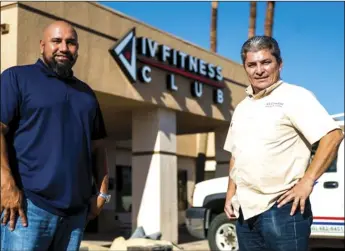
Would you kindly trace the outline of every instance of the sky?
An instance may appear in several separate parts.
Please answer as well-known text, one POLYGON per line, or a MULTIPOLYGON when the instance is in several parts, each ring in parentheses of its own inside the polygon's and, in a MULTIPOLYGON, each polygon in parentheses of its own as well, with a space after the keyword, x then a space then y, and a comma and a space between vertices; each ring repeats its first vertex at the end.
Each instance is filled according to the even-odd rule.
MULTIPOLYGON (((275 6, 273 32, 273 37, 279 42, 283 60, 283 68, 281 76, 284 81, 305 87, 314 93, 317 98, 330 114, 344 113, 344 2, 282 2, 278 1, 275 6)), ((99 2, 104 5, 145 23, 206 49, 210 48, 210 26, 211 2, 99 2)), ((217 53, 236 62, 241 63, 240 56, 241 45, 248 39, 249 11, 249 2, 220 2, 218 10, 218 44, 217 53)), ((263 35, 266 6, 266 2, 258 2, 257 9, 256 35, 263 35)))

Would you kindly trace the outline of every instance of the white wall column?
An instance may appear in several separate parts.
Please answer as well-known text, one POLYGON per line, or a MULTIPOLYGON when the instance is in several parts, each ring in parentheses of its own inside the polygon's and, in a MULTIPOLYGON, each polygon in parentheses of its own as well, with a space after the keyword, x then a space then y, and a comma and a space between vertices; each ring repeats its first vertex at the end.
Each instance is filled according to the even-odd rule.
POLYGON ((215 150, 216 168, 215 177, 221 177, 228 176, 229 174, 229 166, 231 154, 223 149, 224 147, 225 140, 228 132, 229 127, 227 126, 223 126, 218 128, 215 130, 215 150))
POLYGON ((176 141, 176 113, 170 110, 160 108, 148 110, 134 110, 132 116, 132 214, 132 229, 142 226, 147 234, 158 232, 162 232, 162 239, 177 242, 178 238, 177 172, 176 141))

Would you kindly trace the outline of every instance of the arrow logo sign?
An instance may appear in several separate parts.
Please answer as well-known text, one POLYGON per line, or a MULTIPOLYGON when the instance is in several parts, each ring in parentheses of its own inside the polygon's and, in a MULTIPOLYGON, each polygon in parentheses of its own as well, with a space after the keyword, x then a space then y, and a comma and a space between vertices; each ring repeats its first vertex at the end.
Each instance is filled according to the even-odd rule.
POLYGON ((133 28, 122 38, 109 50, 111 54, 119 65, 122 70, 126 75, 130 82, 135 83, 137 79, 136 68, 136 45, 135 28, 133 28))

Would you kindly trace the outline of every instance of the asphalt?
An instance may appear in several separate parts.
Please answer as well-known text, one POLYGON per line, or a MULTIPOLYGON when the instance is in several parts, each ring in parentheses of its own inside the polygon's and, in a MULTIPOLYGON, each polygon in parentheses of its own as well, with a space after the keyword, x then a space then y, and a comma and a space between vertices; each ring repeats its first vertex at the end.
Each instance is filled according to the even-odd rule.
MULTIPOLYGON (((121 232, 116 233, 109 233, 95 234, 85 233, 84 238, 82 242, 80 251, 102 251, 108 250, 112 243, 115 238, 122 236, 126 239, 129 238, 130 234, 129 232, 121 232)), ((194 250, 203 251, 210 251, 209 246, 207 240, 200 240, 195 238, 190 235, 185 227, 181 226, 179 229, 179 237, 177 245, 180 248, 187 251, 196 251, 194 250)), ((319 246, 327 242, 327 247, 331 244, 335 244, 334 240, 311 240, 311 247, 310 251, 337 251, 344 250, 344 241, 343 241, 332 248, 320 248, 319 246)))

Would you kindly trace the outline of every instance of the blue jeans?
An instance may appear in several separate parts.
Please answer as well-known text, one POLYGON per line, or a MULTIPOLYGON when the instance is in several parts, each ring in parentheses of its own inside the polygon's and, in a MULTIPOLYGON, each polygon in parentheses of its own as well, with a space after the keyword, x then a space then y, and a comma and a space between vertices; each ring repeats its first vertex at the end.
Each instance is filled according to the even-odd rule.
MULTIPOLYGON (((83 234, 86 223, 87 213, 87 209, 78 215, 66 217, 61 217, 50 213, 34 205, 31 201, 27 199, 24 208, 28 222, 28 227, 23 227, 20 218, 17 218, 14 231, 9 231, 9 222, 6 226, 1 224, 1 250, 16 251, 48 251, 52 250, 61 251, 67 250, 75 251, 79 250, 80 244, 83 237, 83 234)), ((3 214, 1 216, 1 221, 2 223, 3 214)))
POLYGON ((311 227, 313 219, 311 207, 309 200, 307 199, 304 214, 301 214, 299 207, 293 216, 290 216, 291 206, 292 208, 292 202, 286 204, 279 209, 276 204, 271 208, 263 213, 247 220, 243 219, 242 211, 240 209, 240 215, 236 225, 236 229, 239 245, 239 251, 307 251, 309 247, 309 238, 311 231, 311 227))

